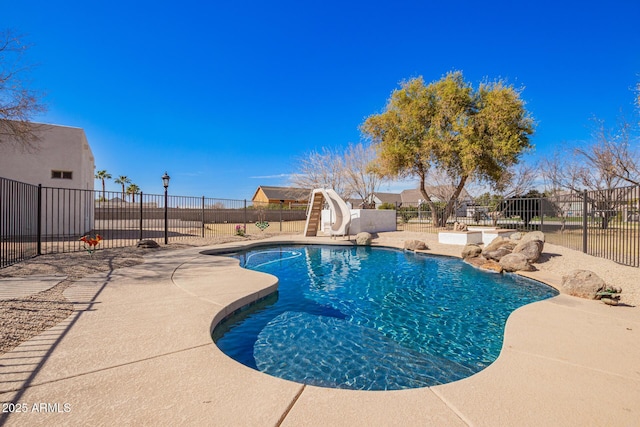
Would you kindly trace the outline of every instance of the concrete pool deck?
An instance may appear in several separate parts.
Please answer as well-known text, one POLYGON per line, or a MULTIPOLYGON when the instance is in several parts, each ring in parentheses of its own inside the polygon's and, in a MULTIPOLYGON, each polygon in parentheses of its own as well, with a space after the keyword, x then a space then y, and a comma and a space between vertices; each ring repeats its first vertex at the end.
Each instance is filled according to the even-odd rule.
MULTIPOLYGON (((637 425, 640 418, 640 307, 610 307, 601 303, 562 295, 517 309, 508 319, 501 355, 490 367, 467 379, 440 386, 411 390, 370 392, 330 389, 307 386, 269 376, 238 364, 219 351, 210 338, 210 328, 228 313, 274 290, 278 280, 271 276, 240 269, 234 259, 201 254, 208 247, 158 252, 145 258, 144 264, 85 277, 68 288, 64 295, 76 305, 73 316, 0 357, 0 401, 7 412, 0 413, 0 425, 219 425, 258 426, 450 425, 525 426, 637 425)), ((290 237, 247 242, 247 246, 277 242, 348 243, 337 239, 290 237)), ((460 248, 438 248, 430 253, 459 254, 460 248)), ((538 279, 551 283, 560 279, 547 273, 538 279)), ((237 248, 239 243, 217 245, 216 248, 237 248)), ((383 244, 396 247, 399 243, 389 239, 383 244)))

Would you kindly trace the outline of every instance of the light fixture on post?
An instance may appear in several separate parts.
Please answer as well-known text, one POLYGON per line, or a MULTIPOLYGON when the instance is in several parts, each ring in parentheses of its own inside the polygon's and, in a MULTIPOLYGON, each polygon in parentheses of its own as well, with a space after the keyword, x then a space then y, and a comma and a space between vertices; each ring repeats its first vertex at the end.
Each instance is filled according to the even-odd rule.
POLYGON ((164 242, 166 246, 168 243, 168 190, 170 178, 166 171, 162 178, 164 190, 164 242))

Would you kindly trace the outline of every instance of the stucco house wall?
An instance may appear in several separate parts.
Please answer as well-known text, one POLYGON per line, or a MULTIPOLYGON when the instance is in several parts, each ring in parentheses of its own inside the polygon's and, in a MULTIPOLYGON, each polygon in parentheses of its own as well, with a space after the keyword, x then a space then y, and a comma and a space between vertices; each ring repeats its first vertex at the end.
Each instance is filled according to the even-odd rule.
POLYGON ((36 185, 41 184, 47 187, 93 190, 95 165, 94 157, 86 137, 84 130, 80 128, 45 124, 34 124, 39 141, 35 143, 35 148, 31 150, 24 149, 11 143, 0 143, 0 176, 11 179, 36 185), (54 177, 53 172, 71 172, 71 177, 54 177))
MULTIPOLYGON (((35 185, 42 184, 43 188, 42 199, 42 233, 46 235, 59 235, 72 236, 81 235, 88 232, 93 228, 94 220, 93 199, 95 160, 84 131, 80 128, 46 124, 33 124, 35 133, 39 139, 34 145, 34 149, 27 149, 10 142, 0 143, 0 177, 35 185)), ((14 229, 13 233, 34 234, 33 225, 25 223, 22 229, 14 229)), ((16 199, 9 203, 22 203, 16 199)))

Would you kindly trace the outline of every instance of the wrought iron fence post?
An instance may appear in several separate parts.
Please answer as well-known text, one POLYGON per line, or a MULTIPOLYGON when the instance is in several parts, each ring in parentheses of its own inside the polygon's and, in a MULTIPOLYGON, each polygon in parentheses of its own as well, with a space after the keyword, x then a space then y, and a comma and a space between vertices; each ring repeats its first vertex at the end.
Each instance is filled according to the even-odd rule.
POLYGON ((143 192, 140 192, 140 211, 139 230, 139 240, 143 240, 143 200, 144 200, 143 196, 143 192))
POLYGON ((202 220, 202 224, 201 237, 205 238, 205 197, 203 194, 202 199, 202 206, 201 204, 202 209, 201 214, 202 220))
POLYGON ((280 232, 282 232, 282 226, 283 220, 282 216, 283 212, 282 213, 283 207, 283 202, 281 199, 280 204, 280 232))
POLYGON ((584 253, 587 253, 588 246, 587 229, 588 231, 587 212, 588 208, 587 201, 587 190, 583 190, 583 213, 582 230, 583 234, 582 245, 582 249, 584 253))
POLYGON ((42 255, 42 184, 38 184, 37 201, 37 228, 36 232, 37 234, 37 255, 42 255))
POLYGON ((168 243, 168 190, 166 186, 164 189, 164 244, 167 245, 168 243))
POLYGON ((244 199, 244 230, 248 229, 247 228, 247 201, 248 200, 244 199))
POLYGON ((395 224, 395 231, 398 231, 398 217, 399 203, 397 201, 393 204, 395 204, 395 215, 396 219, 395 224))
POLYGON ((543 231, 544 221, 544 198, 540 197, 538 201, 539 212, 540 222, 540 231, 543 231))

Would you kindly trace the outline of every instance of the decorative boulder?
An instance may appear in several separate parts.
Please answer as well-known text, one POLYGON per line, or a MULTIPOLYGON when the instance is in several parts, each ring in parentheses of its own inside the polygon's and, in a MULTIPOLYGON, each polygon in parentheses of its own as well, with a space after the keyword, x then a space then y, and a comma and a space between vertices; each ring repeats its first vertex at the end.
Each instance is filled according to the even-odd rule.
POLYGON ((522 240, 515 246, 513 250, 513 254, 522 253, 530 263, 536 262, 540 257, 542 253, 544 245, 544 242, 536 239, 537 240, 522 240))
POLYGON ((498 262, 491 260, 487 260, 485 263, 480 266, 481 269, 492 272, 498 273, 502 273, 503 269, 503 267, 498 262))
POLYGON ((461 255, 463 259, 477 257, 482 253, 482 249, 478 245, 474 244, 467 244, 463 249, 461 255))
POLYGON ((418 240, 408 240, 404 242, 404 249, 407 250, 413 251, 420 250, 426 250, 428 249, 427 245, 423 242, 418 240))
POLYGON ((487 262, 487 261, 488 260, 481 256, 476 256, 478 257, 468 257, 464 258, 464 262, 475 267, 476 267, 480 268, 483 264, 487 262))
POLYGON ((488 260, 481 256, 475 257, 468 257, 464 259, 465 262, 473 266, 486 271, 498 273, 502 273, 503 269, 501 265, 497 262, 492 260, 488 260))
POLYGON ((509 272, 522 271, 532 271, 533 269, 525 255, 522 253, 512 253, 504 256, 500 259, 499 263, 505 271, 509 272))
POLYGON ((483 251, 492 251, 497 249, 501 246, 506 242, 510 242, 510 239, 503 237, 499 236, 495 238, 487 245, 486 245, 483 251))
POLYGON ((497 261, 500 261, 503 257, 512 253, 512 248, 508 246, 504 246, 496 250, 487 252, 483 251, 482 254, 485 258, 497 261))
POLYGON ((453 231, 468 231, 467 224, 456 222, 454 222, 453 229, 453 231))
POLYGON ((137 248, 158 248, 159 244, 154 240, 148 239, 144 240, 140 240, 137 244, 137 248))
POLYGON ((490 244, 486 246, 482 253, 483 256, 488 259, 492 259, 498 261, 504 256, 512 252, 517 243, 507 238, 497 237, 490 244))
POLYGON ((511 240, 518 241, 522 239, 524 235, 524 233, 520 232, 514 232, 516 233, 512 233, 509 237, 511 240))
POLYGON ((521 240, 522 241, 539 240, 543 242, 544 244, 545 240, 546 242, 544 233, 540 231, 534 231, 524 234, 521 240))
POLYGON ((365 232, 361 232, 356 235, 355 239, 356 245, 363 246, 367 246, 371 245, 372 237, 371 233, 365 232))
POLYGON ((607 287, 604 280, 591 271, 585 270, 574 270, 562 277, 561 290, 568 295, 590 299, 597 299, 599 292, 607 287))

